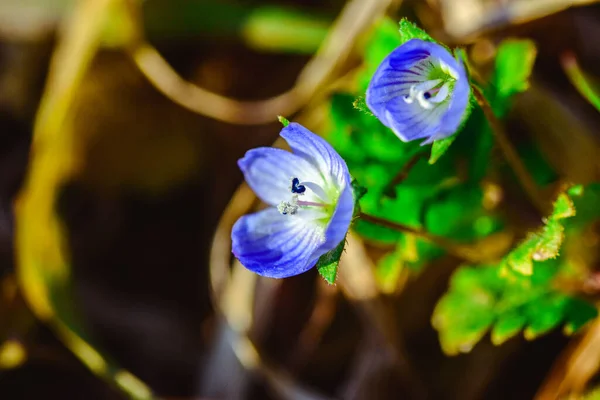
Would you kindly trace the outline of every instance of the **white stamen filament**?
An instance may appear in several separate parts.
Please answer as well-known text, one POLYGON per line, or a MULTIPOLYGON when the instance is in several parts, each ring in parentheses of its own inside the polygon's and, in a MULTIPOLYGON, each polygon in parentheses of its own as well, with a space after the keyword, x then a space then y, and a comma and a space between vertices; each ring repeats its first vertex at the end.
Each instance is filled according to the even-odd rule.
POLYGON ((417 85, 414 85, 410 88, 408 97, 404 97, 404 101, 408 104, 410 104, 416 99, 421 107, 425 109, 431 109, 438 103, 440 103, 446 99, 450 92, 450 82, 445 82, 441 87, 437 88, 435 87, 443 81, 440 79, 433 80, 427 81, 417 85), (428 93, 430 97, 433 93, 433 97, 425 98, 425 93, 428 93))
MULTIPOLYGON (((327 206, 327 204, 314 201, 299 200, 299 196, 304 196, 306 192, 299 193, 293 191, 293 181, 299 178, 291 178, 292 184, 289 189, 293 193, 290 201, 282 201, 277 207, 279 212, 284 215, 295 215, 298 211, 300 207, 319 207, 323 208, 327 206)), ((325 201, 327 198, 326 194, 322 187, 313 182, 307 182, 301 181, 295 186, 299 188, 303 186, 314 194, 316 198, 325 201)))
POLYGON ((443 101, 448 97, 450 90, 450 83, 446 81, 438 91, 436 95, 428 99, 429 102, 438 103, 442 102, 443 101))
POLYGON ((321 207, 325 207, 326 205, 322 203, 307 201, 298 200, 297 203, 300 206, 310 206, 321 207))
POLYGON ((460 79, 459 78, 457 71, 456 71, 451 67, 447 64, 441 60, 439 60, 441 70, 445 73, 449 75, 456 80, 460 79))

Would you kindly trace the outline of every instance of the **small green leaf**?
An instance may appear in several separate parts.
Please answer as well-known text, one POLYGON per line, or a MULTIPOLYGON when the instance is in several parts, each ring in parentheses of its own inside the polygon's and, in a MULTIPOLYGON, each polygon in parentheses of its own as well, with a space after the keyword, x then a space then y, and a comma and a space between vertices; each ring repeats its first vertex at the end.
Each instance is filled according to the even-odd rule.
POLYGON ((435 42, 425 31, 417 27, 416 25, 404 17, 399 23, 399 30, 402 44, 412 39, 419 39, 432 42, 435 42))
POLYGON ((513 270, 525 275, 532 275, 534 266, 533 261, 539 262, 558 257, 565 236, 562 220, 571 217, 575 215, 575 207, 572 201, 566 193, 560 193, 555 202, 552 214, 547 218, 544 226, 536 232, 530 233, 527 238, 508 255, 506 256, 504 261, 507 266, 513 270))
POLYGON ((557 199, 554 203, 553 212, 550 218, 557 219, 562 219, 570 217, 575 216, 576 212, 573 202, 569 196, 564 193, 560 193, 557 199))
POLYGON ((374 116, 369 109, 364 96, 360 96, 356 98, 352 104, 355 109, 360 111, 370 116, 374 117, 374 116))
POLYGON ((565 307, 569 301, 568 297, 561 295, 552 295, 546 296, 529 305, 527 309, 529 323, 523 334, 527 340, 532 340, 558 326, 565 316, 565 307))
POLYGON ((358 183, 356 179, 351 180, 351 185, 353 189, 354 200, 355 204, 355 208, 357 208, 358 203, 361 198, 368 192, 368 189, 362 186, 358 183))
POLYGON ((570 187, 567 191, 567 194, 572 197, 579 197, 583 195, 584 193, 584 185, 578 184, 580 185, 574 185, 570 187))
POLYGON ((533 41, 520 39, 507 39, 502 42, 498 49, 496 60, 496 65, 494 81, 499 95, 506 98, 516 93, 525 91, 529 86, 529 77, 531 74, 537 53, 536 47, 533 41))
POLYGON ((285 127, 287 127, 290 123, 286 118, 282 116, 278 116, 278 119, 281 124, 285 127))
POLYGON ((321 256, 317 262, 316 267, 320 275, 324 278, 326 282, 332 285, 335 283, 337 275, 337 271, 340 259, 342 255, 346 242, 345 237, 336 248, 329 252, 328 252, 321 256))
POLYGON ((552 218, 543 229, 543 231, 535 247, 531 256, 534 261, 542 261, 557 257, 564 238, 564 228, 560 223, 552 218))
POLYGON ((449 137, 439 140, 434 141, 431 148, 431 155, 429 159, 429 164, 433 164, 447 151, 450 146, 456 139, 457 135, 456 134, 449 137))
POLYGON ((508 313, 507 315, 501 316, 493 327, 491 335, 491 340, 494 345, 499 345, 516 335, 523 329, 527 321, 526 316, 516 313, 508 313))

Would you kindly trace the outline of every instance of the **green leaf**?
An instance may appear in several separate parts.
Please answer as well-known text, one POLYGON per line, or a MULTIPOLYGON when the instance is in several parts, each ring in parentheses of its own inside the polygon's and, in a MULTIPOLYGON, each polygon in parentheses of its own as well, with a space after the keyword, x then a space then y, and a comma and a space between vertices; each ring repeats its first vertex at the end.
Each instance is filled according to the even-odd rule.
MULTIPOLYGON (((346 242, 346 238, 336 246, 336 248, 322 255, 317 262, 316 267, 320 275, 330 284, 334 284, 337 276, 337 272, 340 259, 343 253, 346 242)), ((352 179, 351 184, 353 189, 354 203, 354 216, 360 214, 359 200, 367 193, 367 189, 361 186, 356 179, 352 179)))
POLYGON ((432 145, 431 151, 431 155, 429 159, 429 164, 433 164, 447 151, 450 146, 456 139, 457 135, 453 135, 444 139, 434 141, 432 145))
POLYGON ((281 124, 285 127, 287 127, 290 123, 286 118, 282 116, 278 116, 278 119, 281 124))
POLYGON ((499 345, 518 334, 524 327, 527 321, 526 316, 518 313, 508 313, 505 315, 501 316, 492 328, 491 338, 492 344, 499 345))
POLYGON ((498 92, 502 97, 507 97, 513 94, 525 91, 529 86, 528 80, 533 68, 537 52, 535 44, 531 40, 515 39, 508 39, 503 41, 498 49, 496 60, 496 64, 495 81, 498 92))
POLYGON ((403 18, 399 23, 400 43, 402 44, 412 39, 419 39, 432 42, 435 42, 425 31, 417 27, 414 23, 410 22, 407 18, 403 18))
POLYGON ((568 218, 576 215, 576 212, 574 204, 570 197, 565 193, 561 193, 557 198, 554 204, 553 212, 551 218, 555 219, 555 220, 568 218))
POLYGON ((351 180, 351 186, 352 186, 355 205, 355 210, 359 209, 358 205, 361 198, 365 197, 364 196, 368 191, 368 189, 360 185, 356 179, 351 180))
POLYGON ((359 96, 354 100, 353 105, 354 108, 370 116, 374 116, 371 112, 366 103, 366 100, 364 96, 359 96))
POLYGON ((432 319, 432 324, 438 331, 442 348, 447 354, 452 355, 468 351, 491 329, 491 341, 498 346, 523 330, 526 339, 532 339, 555 328, 564 321, 566 331, 579 328, 598 315, 592 304, 559 292, 553 285, 554 280, 567 269, 567 264, 555 260, 539 264, 533 276, 514 275, 503 273, 502 265, 473 267, 467 266, 460 267, 452 276, 448 292, 441 298, 436 307, 432 319))
POLYGON ((340 259, 342 255, 346 242, 345 237, 344 240, 340 242, 336 248, 329 252, 328 252, 321 256, 317 262, 316 267, 320 275, 324 278, 326 282, 332 285, 334 284, 336 280, 338 267, 340 259))
POLYGON ((531 275, 533 272, 534 261, 542 261, 558 257, 565 235, 562 220, 575 216, 575 208, 573 202, 566 193, 560 193, 555 202, 552 214, 547 218, 544 226, 536 232, 532 233, 505 258, 505 266, 524 275, 531 275))
POLYGON ((462 184, 443 191, 426 209, 424 214, 425 228, 428 232, 438 235, 471 241, 482 238, 498 231, 502 226, 499 219, 491 215, 483 208, 483 191, 479 185, 462 184))
POLYGON ((545 296, 530 304, 527 310, 529 324, 525 330, 524 335, 527 340, 532 340, 556 327, 563 320, 565 313, 565 306, 568 304, 569 298, 560 294, 545 296))
POLYGON ((498 48, 495 64, 495 68, 491 84, 486 93, 497 116, 502 117, 508 112, 509 102, 513 95, 525 91, 529 86, 529 78, 532 72, 537 52, 535 44, 531 40, 517 39, 505 39, 498 48))

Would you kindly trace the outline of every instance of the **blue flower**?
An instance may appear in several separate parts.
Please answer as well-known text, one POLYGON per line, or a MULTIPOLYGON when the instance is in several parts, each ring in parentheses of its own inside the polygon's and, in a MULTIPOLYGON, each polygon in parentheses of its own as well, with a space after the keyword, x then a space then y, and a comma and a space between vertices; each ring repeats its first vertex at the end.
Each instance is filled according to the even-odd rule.
POLYGON ((232 231, 232 252, 246 268, 260 275, 275 278, 284 278, 302 273, 313 267, 322 255, 336 248, 345 238, 353 216, 354 200, 349 172, 345 162, 326 141, 297 123, 291 123, 279 133, 288 143, 293 152, 272 148, 261 148, 250 150, 238 162, 246 181, 260 199, 271 207, 256 213, 241 217, 235 224, 232 231))
POLYGON ((413 140, 426 138, 425 144, 450 136, 456 132, 466 114, 470 93, 469 81, 464 67, 461 61, 454 58, 447 49, 440 45, 418 39, 412 39, 397 48, 383 60, 371 80, 366 93, 366 103, 375 116, 404 142, 413 140))

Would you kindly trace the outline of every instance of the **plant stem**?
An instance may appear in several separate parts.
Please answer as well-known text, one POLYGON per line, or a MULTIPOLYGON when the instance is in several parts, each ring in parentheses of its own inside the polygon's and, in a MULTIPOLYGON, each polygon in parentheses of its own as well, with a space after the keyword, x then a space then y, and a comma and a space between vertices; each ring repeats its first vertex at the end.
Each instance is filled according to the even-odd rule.
POLYGON ((493 260, 497 257, 496 251, 487 250, 477 243, 473 244, 461 244, 440 236, 434 235, 425 231, 402 224, 394 222, 367 214, 361 213, 359 218, 363 220, 389 229, 408 234, 411 234, 426 240, 442 248, 453 255, 473 263, 478 263, 493 260))
POLYGON ((486 118, 490 124, 493 133, 498 145, 503 153, 506 160, 511 167, 529 198, 538 210, 545 215, 549 204, 545 201, 539 188, 520 158, 517 152, 509 140, 502 124, 495 114, 480 88, 474 85, 472 85, 474 95, 486 118))
POLYGON ((425 152, 421 152, 414 155, 402 168, 390 183, 386 187, 384 190, 384 194, 387 196, 396 199, 396 193, 393 189, 407 178, 409 173, 419 160, 427 156, 425 152))

